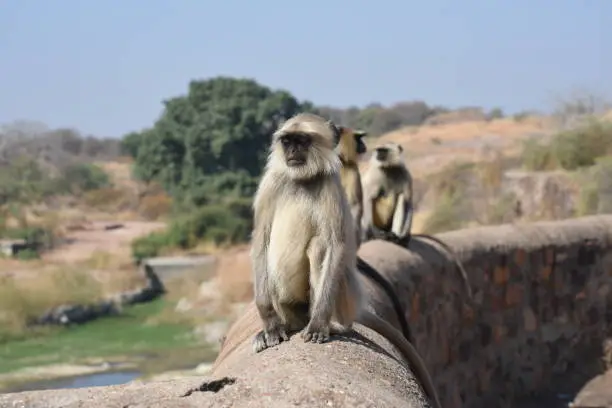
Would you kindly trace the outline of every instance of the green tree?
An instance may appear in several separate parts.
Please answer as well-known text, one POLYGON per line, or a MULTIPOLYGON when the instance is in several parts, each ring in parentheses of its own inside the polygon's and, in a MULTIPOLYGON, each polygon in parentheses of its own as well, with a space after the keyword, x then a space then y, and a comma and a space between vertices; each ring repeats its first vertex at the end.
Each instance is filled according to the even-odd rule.
POLYGON ((179 200, 186 200, 197 205, 213 203, 225 196, 243 197, 252 195, 258 178, 264 165, 271 134, 281 121, 301 111, 315 111, 311 103, 299 101, 288 92, 281 90, 273 90, 250 79, 239 79, 227 77, 218 77, 206 80, 190 81, 187 94, 165 100, 163 113, 150 129, 140 132, 132 132, 125 136, 121 148, 135 158, 134 175, 145 181, 158 181, 179 200))

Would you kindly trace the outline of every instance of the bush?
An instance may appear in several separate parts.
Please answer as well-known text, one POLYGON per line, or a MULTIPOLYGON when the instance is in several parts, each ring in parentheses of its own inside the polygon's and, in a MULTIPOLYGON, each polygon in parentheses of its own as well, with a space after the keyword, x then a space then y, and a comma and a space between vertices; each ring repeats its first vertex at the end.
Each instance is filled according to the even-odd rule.
POLYGON ((83 197, 85 204, 90 207, 105 210, 119 210, 129 205, 129 199, 127 191, 111 187, 105 187, 97 189, 86 192, 83 197))
POLYGON ((161 232, 154 232, 146 236, 135 239, 132 243, 132 255, 135 261, 139 262, 146 258, 154 257, 158 255, 162 248, 167 247, 167 237, 165 233, 161 232))
POLYGON ((138 209, 138 213, 148 220, 156 220, 163 216, 165 216, 169 214, 172 207, 172 199, 165 193, 161 192, 161 193, 146 196, 141 199, 138 209))
POLYGON ((580 194, 577 206, 577 213, 579 216, 595 214, 603 214, 612 213, 612 156, 608 156, 603 158, 598 159, 596 165, 580 174, 582 180, 580 194))
POLYGON ((544 145, 535 138, 531 138, 523 142, 522 159, 523 165, 527 170, 534 171, 542 171, 551 170, 557 168, 558 166, 552 150, 549 145, 544 145))
POLYGON ((217 245, 238 243, 248 241, 252 223, 250 208, 250 199, 235 199, 221 204, 209 205, 195 209, 188 215, 175 218, 165 232, 155 232, 133 241, 132 246, 133 257, 137 262, 144 258, 157 256, 164 249, 170 248, 189 249, 195 247, 199 241, 209 241, 217 245))
POLYGON ((28 248, 17 252, 17 259, 22 260, 33 260, 41 258, 39 254, 36 250, 28 248))
POLYGON ((550 170, 560 167, 567 170, 574 170, 578 168, 591 166, 595 164, 596 159, 612 152, 612 124, 593 120, 585 125, 573 130, 562 132, 554 136, 551 142, 547 145, 540 143, 533 138, 524 143, 522 157, 524 166, 528 169, 535 171, 550 170))
POLYGON ((68 166, 63 172, 62 177, 58 180, 58 184, 61 190, 77 195, 83 192, 99 189, 110 185, 110 180, 108 174, 106 174, 102 168, 93 164, 83 163, 76 163, 68 166))
POLYGON ((448 194, 443 194, 438 204, 434 209, 425 222, 423 230, 428 233, 432 234, 461 228, 462 224, 461 212, 462 198, 459 193, 446 193, 448 194))
POLYGON ((599 157, 603 156, 612 151, 612 125, 596 121, 593 121, 587 125, 571 131, 563 132, 556 136, 552 145, 554 154, 561 167, 567 170, 573 170, 580 167, 591 166, 595 164, 595 159, 599 157))

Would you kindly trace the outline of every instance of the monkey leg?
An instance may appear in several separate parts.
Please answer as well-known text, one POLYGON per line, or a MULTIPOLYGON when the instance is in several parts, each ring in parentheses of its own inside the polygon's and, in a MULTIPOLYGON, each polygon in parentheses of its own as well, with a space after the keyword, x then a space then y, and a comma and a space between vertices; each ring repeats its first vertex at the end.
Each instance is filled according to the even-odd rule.
POLYGON ((316 237, 311 240, 307 252, 310 265, 310 274, 309 278, 310 288, 310 319, 307 325, 302 332, 301 336, 305 342, 323 343, 329 340, 331 329, 331 321, 334 304, 338 277, 332 275, 337 274, 333 267, 336 263, 333 257, 339 255, 334 253, 335 248, 329 248, 323 239, 316 237))
POLYGON ((265 293, 257 294, 255 302, 264 326, 263 330, 262 330, 256 334, 253 340, 253 348, 256 353, 277 345, 281 342, 289 339, 286 326, 277 312, 271 299, 266 290, 265 293))

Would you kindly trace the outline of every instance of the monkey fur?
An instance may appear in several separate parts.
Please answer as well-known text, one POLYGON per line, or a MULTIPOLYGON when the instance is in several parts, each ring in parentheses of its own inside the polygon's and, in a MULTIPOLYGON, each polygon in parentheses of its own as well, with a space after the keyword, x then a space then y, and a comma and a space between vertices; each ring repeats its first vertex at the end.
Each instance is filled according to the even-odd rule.
POLYGON ((256 335, 253 344, 254 350, 258 352, 287 340, 289 331, 303 329, 302 336, 305 341, 326 342, 331 334, 349 330, 357 317, 363 294, 356 278, 356 246, 352 215, 339 178, 341 163, 335 150, 340 136, 334 124, 314 114, 302 113, 289 119, 274 133, 271 149, 263 176, 259 184, 254 201, 254 226, 252 238, 251 257, 253 264, 255 301, 265 328, 256 335))
POLYGON ((346 194, 354 221, 356 237, 356 242, 357 248, 360 246, 362 233, 361 230, 361 223, 363 212, 363 196, 361 178, 358 166, 358 157, 368 151, 362 138, 368 135, 366 131, 355 130, 342 126, 337 126, 340 136, 339 143, 336 149, 342 164, 340 171, 340 177, 342 186, 346 194))
POLYGON ((362 235, 364 241, 391 232, 402 240, 410 235, 413 214, 412 201, 412 178, 403 161, 402 155, 403 149, 398 143, 386 143, 375 148, 370 161, 370 165, 363 178, 363 190, 364 198, 362 224, 362 235))
POLYGON ((253 350, 259 352, 288 340, 290 332, 301 330, 302 340, 319 343, 329 340, 330 335, 349 331, 355 321, 365 324, 389 339, 415 368, 418 376, 423 382, 425 390, 439 408, 436 391, 425 366, 413 346, 394 328, 366 309, 361 285, 357 276, 354 223, 346 195, 340 181, 340 159, 335 151, 341 135, 333 123, 313 114, 303 113, 290 118, 274 133, 270 154, 254 200, 254 225, 250 255, 253 263, 255 303, 264 328, 253 337, 253 350))
POLYGON ((362 240, 381 239, 395 243, 406 248, 412 236, 418 236, 434 241, 443 247, 453 259, 461 275, 468 298, 472 300, 472 292, 467 273, 453 250, 444 242, 430 234, 419 234, 411 235, 411 228, 413 216, 413 184, 411 175, 402 158, 403 148, 397 143, 387 143, 381 146, 376 147, 373 155, 370 160, 370 166, 363 178, 364 186, 364 214, 362 220, 362 240))

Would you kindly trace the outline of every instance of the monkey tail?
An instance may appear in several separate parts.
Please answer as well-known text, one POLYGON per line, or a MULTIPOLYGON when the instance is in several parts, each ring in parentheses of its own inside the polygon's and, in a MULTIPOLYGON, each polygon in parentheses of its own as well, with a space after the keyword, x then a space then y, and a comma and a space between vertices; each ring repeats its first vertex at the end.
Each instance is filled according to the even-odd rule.
POLYGON ((458 256, 449 245, 440 239, 436 237, 429 234, 414 234, 413 236, 421 237, 428 239, 437 243, 446 250, 453 260, 455 264, 461 275, 464 285, 466 293, 470 301, 474 300, 473 299, 473 292, 468 278, 467 273, 463 265, 458 256))
POLYGON ((398 297, 392 286, 379 272, 361 258, 358 255, 357 260, 357 267, 358 271, 379 285, 386 293, 390 299, 400 324, 402 333, 408 342, 413 342, 413 340, 410 328, 406 320, 405 315, 398 297))
POLYGON ((413 237, 421 237, 437 243, 449 254, 460 273, 463 281, 466 294, 471 303, 473 300, 473 292, 465 268, 457 255, 449 245, 440 239, 430 234, 413 234, 409 233, 406 237, 401 238, 391 232, 384 231, 376 231, 374 238, 384 240, 395 244, 403 248, 407 249, 409 244, 413 237))
POLYGON ((432 379, 422 359, 416 349, 411 343, 401 336, 397 329, 396 329, 387 322, 365 309, 361 315, 359 321, 360 323, 373 330, 388 340, 400 351, 404 358, 413 370, 417 379, 421 384, 425 392, 433 403, 436 408, 442 408, 439 398, 432 379))

